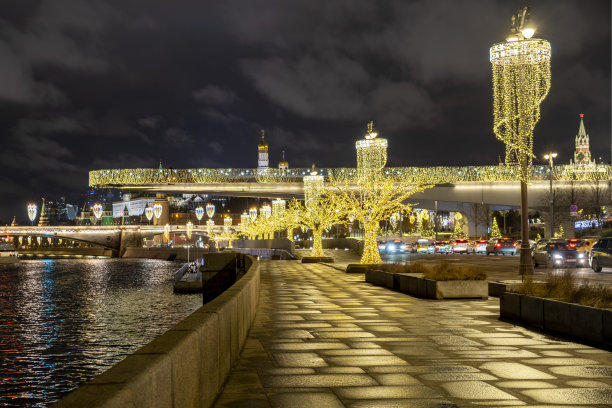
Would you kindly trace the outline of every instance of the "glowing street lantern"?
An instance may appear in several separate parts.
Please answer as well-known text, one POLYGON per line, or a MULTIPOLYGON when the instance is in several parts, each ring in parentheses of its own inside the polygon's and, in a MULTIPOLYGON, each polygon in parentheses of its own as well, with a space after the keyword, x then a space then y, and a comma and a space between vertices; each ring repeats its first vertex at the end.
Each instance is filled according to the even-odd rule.
POLYGON ((146 217, 149 222, 149 224, 152 219, 154 214, 154 210, 153 207, 147 206, 144 211, 146 217))
POLYGON ((209 218, 212 218, 214 216, 215 212, 215 205, 211 203, 207 203, 209 204, 206 204, 206 214, 207 214, 209 218))
POLYGON ((155 218, 158 219, 161 217, 163 208, 161 204, 157 203, 158 204, 154 204, 153 209, 155 218))
POLYGON ((199 223, 203 217, 204 213, 204 209, 202 206, 198 206, 195 210, 195 214, 198 221, 199 223))
POLYGON ((36 239, 39 246, 41 245, 42 237, 38 236, 36 239))
POLYGON ((282 199, 277 199, 272 201, 272 214, 276 217, 280 217, 284 214, 286 207, 286 201, 282 199))
POLYGON ((270 205, 266 204, 262 206, 260 210, 260 213, 265 219, 269 219, 271 215, 272 211, 270 205))
POLYGON ((350 223, 353 223, 355 220, 355 215, 353 213, 349 213, 348 215, 348 219, 350 223))
POLYGON ((249 216, 251 220, 252 221, 254 222, 256 220, 257 216, 257 209, 255 208, 251 208, 249 211, 249 216))
POLYGON ((191 239, 193 228, 193 224, 191 222, 187 222, 186 225, 186 232, 188 239, 191 239))
POLYGON ((58 240, 58 244, 61 245, 63 240, 64 239, 60 238, 58 240))
POLYGON ((36 204, 28 204, 27 209, 28 217, 33 224, 37 214, 37 208, 36 204))
POLYGON ((22 244, 23 238, 22 236, 19 236, 18 239, 20 246, 22 244))
POLYGON ((95 217, 95 218, 99 220, 101 218, 103 210, 103 206, 100 204, 95 204, 93 207, 93 213, 95 217))
POLYGON ((32 237, 30 236, 27 237, 28 245, 31 245, 32 239, 32 237))
POLYGON ((241 229, 244 231, 246 229, 250 219, 248 213, 247 215, 246 211, 241 214, 241 229))
POLYGON ((206 223, 207 228, 207 232, 210 237, 212 234, 214 225, 215 225, 213 220, 209 219, 206 223))
POLYGON ((224 231, 227 233, 232 225, 233 221, 231 217, 228 214, 224 219, 224 231))

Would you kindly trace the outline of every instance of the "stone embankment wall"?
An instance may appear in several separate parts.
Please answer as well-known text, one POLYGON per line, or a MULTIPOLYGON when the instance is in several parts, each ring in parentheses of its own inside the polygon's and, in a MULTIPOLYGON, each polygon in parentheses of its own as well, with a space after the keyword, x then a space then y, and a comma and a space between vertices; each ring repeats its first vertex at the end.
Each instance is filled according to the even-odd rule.
POLYGON ((57 408, 84 407, 210 407, 228 375, 232 366, 238 359, 256 312, 260 286, 260 265, 254 260, 248 272, 228 290, 180 322, 167 332, 83 386, 74 391, 53 406, 57 408))

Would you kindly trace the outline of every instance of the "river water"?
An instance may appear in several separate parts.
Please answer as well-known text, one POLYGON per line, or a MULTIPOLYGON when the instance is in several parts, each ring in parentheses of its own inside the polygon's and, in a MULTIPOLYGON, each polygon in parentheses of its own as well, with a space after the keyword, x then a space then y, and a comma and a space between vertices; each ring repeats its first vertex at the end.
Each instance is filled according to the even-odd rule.
POLYGON ((26 260, 14 265, 0 265, 0 406, 37 407, 47 406, 120 361, 126 356, 163 333, 202 305, 202 295, 177 295, 172 292, 173 275, 183 263, 154 260, 130 259, 66 259, 62 260, 26 260))

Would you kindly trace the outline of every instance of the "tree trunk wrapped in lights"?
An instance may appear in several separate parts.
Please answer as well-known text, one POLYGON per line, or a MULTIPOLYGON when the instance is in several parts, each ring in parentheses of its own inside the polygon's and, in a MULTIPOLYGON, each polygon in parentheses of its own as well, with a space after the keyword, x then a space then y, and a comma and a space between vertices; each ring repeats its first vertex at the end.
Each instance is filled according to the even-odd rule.
POLYGON ((345 215, 342 204, 336 195, 331 194, 327 195, 321 195, 314 200, 308 200, 309 206, 307 206, 301 202, 294 199, 289 203, 288 214, 294 214, 297 225, 305 226, 312 231, 313 239, 313 246, 311 256, 316 257, 325 257, 322 246, 322 236, 324 231, 336 224, 341 222, 345 215))
POLYGON ((380 221, 388 219, 391 215, 410 210, 410 206, 404 203, 412 194, 424 190, 427 178, 416 174, 409 177, 389 174, 383 170, 387 159, 387 139, 377 139, 377 133, 374 131, 372 121, 368 125, 368 132, 363 140, 357 140, 356 145, 358 166, 356 174, 340 171, 329 176, 337 194, 329 194, 344 208, 344 212, 354 214, 355 218, 361 221, 364 227, 364 249, 361 260, 361 264, 374 264, 382 262, 378 250, 376 239, 380 221))
POLYGON ((493 112, 494 122, 493 129, 497 138, 506 144, 506 165, 518 165, 518 177, 521 181, 521 212, 522 240, 519 271, 521 275, 533 274, 533 266, 529 244, 527 196, 527 183, 530 177, 533 154, 533 130, 540 117, 540 105, 549 92, 551 79, 550 68, 551 49, 548 41, 531 38, 535 31, 528 26, 529 8, 525 7, 512 17, 512 32, 505 42, 492 45, 490 52, 493 76, 493 112))

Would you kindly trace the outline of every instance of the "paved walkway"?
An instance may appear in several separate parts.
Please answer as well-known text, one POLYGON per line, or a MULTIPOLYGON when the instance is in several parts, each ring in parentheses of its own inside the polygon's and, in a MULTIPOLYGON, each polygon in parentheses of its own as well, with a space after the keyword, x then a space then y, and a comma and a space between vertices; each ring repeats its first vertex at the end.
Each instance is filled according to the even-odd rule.
POLYGON ((365 283, 363 274, 349 275, 325 265, 299 263, 295 261, 263 261, 261 296, 256 318, 240 358, 215 406, 220 407, 419 407, 505 407, 510 406, 551 407, 555 406, 612 407, 612 353, 602 350, 553 338, 498 320, 499 300, 493 297, 488 300, 436 301, 419 299, 365 283))

